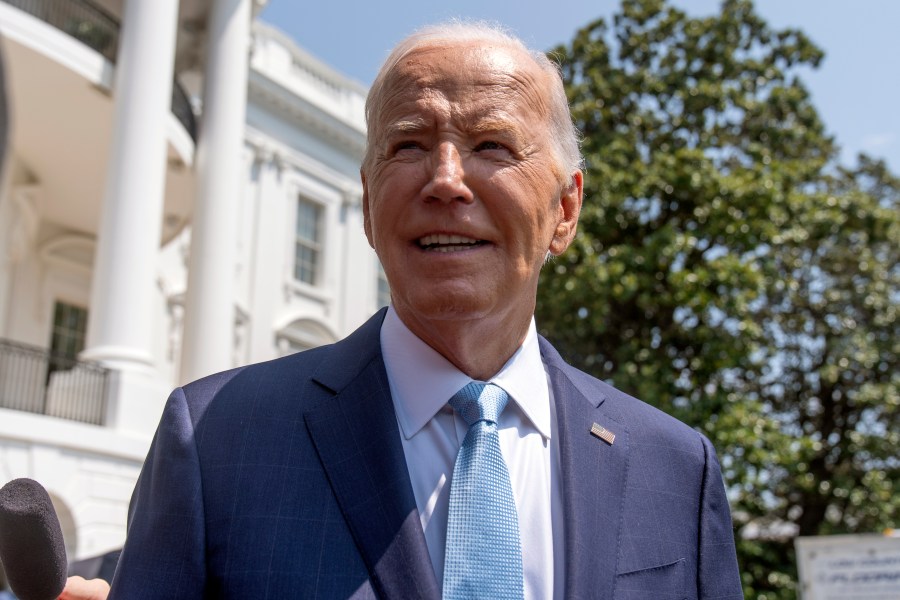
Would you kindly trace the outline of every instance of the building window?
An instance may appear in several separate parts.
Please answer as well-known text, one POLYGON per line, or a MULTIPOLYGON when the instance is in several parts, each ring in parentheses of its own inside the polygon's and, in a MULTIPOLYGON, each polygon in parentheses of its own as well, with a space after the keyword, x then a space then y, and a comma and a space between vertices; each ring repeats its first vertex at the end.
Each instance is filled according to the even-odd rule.
POLYGON ((281 356, 295 353, 335 342, 337 338, 324 325, 311 319, 302 318, 294 321, 276 332, 276 344, 281 356))
POLYGON ((300 341, 285 338, 280 340, 279 349, 281 357, 305 351, 314 347, 316 347, 300 341))
POLYGON ((51 358, 48 373, 48 380, 51 373, 55 371, 67 370, 73 367, 78 354, 84 349, 86 332, 87 316, 87 310, 76 306, 57 301, 54 307, 54 313, 50 344, 51 358))
POLYGON ((391 300, 390 287, 385 273, 383 267, 379 261, 378 264, 377 293, 377 304, 378 308, 384 307, 389 305, 391 300))
POLYGON ((320 275, 320 259, 322 239, 322 206, 302 198, 298 200, 296 225, 294 275, 296 280, 312 285, 317 285, 320 275))

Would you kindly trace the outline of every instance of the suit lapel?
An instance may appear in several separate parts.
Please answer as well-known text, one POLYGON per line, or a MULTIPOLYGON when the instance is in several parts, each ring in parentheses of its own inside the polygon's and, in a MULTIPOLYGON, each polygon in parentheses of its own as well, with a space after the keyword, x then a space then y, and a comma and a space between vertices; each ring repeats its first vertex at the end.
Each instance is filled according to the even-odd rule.
POLYGON ((565 550, 565 594, 567 598, 613 598, 617 560, 621 538, 621 520, 628 463, 628 432, 624 425, 615 420, 604 405, 606 399, 587 376, 564 363, 549 343, 541 338, 541 350, 550 375, 557 415, 563 495, 565 550), (615 434, 614 443, 610 444, 591 434, 591 428, 595 422, 615 434))
POLYGON ((379 331, 384 312, 378 314, 351 336, 333 347, 332 354, 323 361, 324 366, 312 379, 336 394, 305 415, 306 424, 344 517, 371 575, 373 584, 381 597, 389 598, 439 598, 440 594, 431 564, 411 486, 380 349, 379 331))
MULTIPOLYGON (((383 310, 347 339, 335 345, 313 380, 335 394, 305 415, 306 424, 342 512, 380 596, 387 598, 440 598, 440 594, 419 520, 380 350, 379 330, 384 316, 383 310)), ((621 537, 621 520, 628 463, 628 431, 604 406, 605 396, 591 384, 591 379, 566 364, 547 341, 541 338, 541 351, 550 376, 557 412, 563 497, 565 549, 565 594, 567 598, 613 597, 617 559, 621 537), (616 434, 614 444, 608 444, 589 433, 595 422, 616 434)))

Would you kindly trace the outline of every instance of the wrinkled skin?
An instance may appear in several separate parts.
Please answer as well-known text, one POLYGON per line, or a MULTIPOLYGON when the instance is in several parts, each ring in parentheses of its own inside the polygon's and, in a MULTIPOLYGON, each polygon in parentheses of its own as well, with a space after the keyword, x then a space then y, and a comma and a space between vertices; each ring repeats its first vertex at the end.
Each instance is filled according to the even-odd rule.
POLYGON ((548 253, 556 256, 566 249, 574 237, 582 196, 581 172, 562 173, 553 151, 546 98, 547 74, 526 54, 512 47, 461 43, 421 47, 405 57, 388 77, 384 104, 374 120, 374 157, 363 169, 365 230, 382 263, 391 286, 394 309, 412 331, 472 378, 487 379, 497 372, 523 341, 534 310, 539 271, 548 253))

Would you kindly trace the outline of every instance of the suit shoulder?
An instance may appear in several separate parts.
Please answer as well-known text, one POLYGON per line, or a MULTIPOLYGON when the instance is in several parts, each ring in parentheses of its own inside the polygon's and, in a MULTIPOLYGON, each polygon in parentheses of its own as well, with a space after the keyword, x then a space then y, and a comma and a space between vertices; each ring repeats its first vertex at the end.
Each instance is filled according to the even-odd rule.
POLYGON ((380 356, 380 328, 385 312, 384 308, 347 337, 337 342, 283 357, 221 372, 196 380, 175 391, 172 398, 183 397, 195 423, 203 416, 212 417, 242 418, 255 415, 266 415, 276 418, 283 414, 294 413, 333 394, 348 380, 352 380, 359 371, 380 356))
POLYGON ((548 368, 555 368, 565 377, 593 404, 601 407, 603 413, 627 428, 632 439, 636 441, 650 441, 689 451, 693 454, 705 455, 704 445, 708 444, 704 435, 674 417, 651 405, 620 390, 606 382, 598 379, 568 364, 547 344, 553 355, 544 354, 548 368))
POLYGON ((261 391, 274 387, 283 392, 285 383, 296 386, 302 382, 307 381, 315 374, 330 380, 335 379, 335 374, 352 377, 366 363, 380 354, 380 328, 387 309, 382 309, 347 337, 336 342, 286 356, 224 371, 207 376, 185 385, 183 389, 190 402, 192 398, 207 398, 219 395, 224 391, 249 386, 261 391))
POLYGON ((332 345, 327 345, 270 360, 238 367, 206 376, 191 382, 183 386, 186 395, 190 397, 214 395, 218 391, 236 380, 249 379, 262 383, 276 381, 287 376, 302 377, 307 377, 316 369, 328 352, 332 345))
POLYGON ((695 469, 700 472, 715 454, 712 445, 705 435, 663 411, 608 384, 574 368, 568 367, 574 372, 578 373, 578 387, 586 394, 598 394, 603 399, 601 408, 604 413, 609 415, 627 428, 631 446, 646 460, 665 457, 668 465, 679 464, 686 468, 695 469))
POLYGON ((258 406, 275 398, 289 398, 299 402, 308 395, 303 392, 311 381, 311 377, 328 354, 330 346, 323 346, 302 352, 213 374, 191 382, 173 392, 172 397, 182 395, 195 423, 202 415, 223 413, 228 414, 247 413, 253 406, 258 406))

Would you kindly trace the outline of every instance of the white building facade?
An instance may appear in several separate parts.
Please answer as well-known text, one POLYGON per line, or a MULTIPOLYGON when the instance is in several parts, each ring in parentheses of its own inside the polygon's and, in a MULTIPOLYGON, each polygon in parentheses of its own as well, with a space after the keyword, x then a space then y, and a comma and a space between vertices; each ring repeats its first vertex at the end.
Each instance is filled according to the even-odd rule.
POLYGON ((47 488, 60 515, 70 559, 89 557, 122 545, 128 501, 169 391, 179 384, 213 372, 336 341, 354 329, 387 300, 387 285, 363 234, 359 167, 365 144, 364 89, 313 58, 277 30, 253 20, 264 0, 0 0, 0 25, 11 113, 9 158, 0 197, 0 484, 18 477, 33 477, 47 488))

